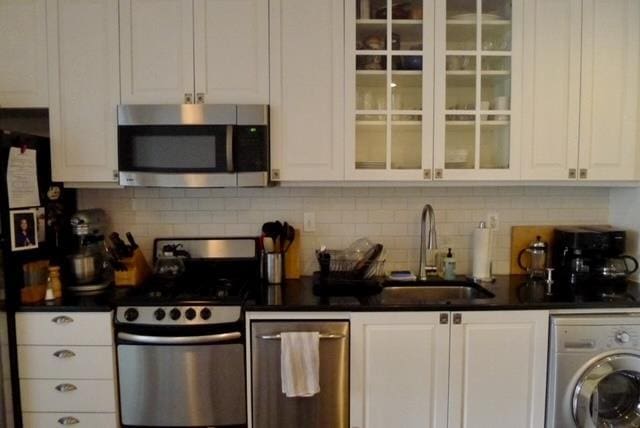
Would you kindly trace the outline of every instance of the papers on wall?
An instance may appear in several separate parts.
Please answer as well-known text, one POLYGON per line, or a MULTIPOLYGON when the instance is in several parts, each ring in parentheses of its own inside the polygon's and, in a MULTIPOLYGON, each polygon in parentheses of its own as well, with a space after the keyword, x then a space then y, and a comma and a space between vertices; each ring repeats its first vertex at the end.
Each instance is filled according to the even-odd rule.
POLYGON ((40 204, 37 173, 36 150, 28 149, 24 150, 13 146, 10 150, 7 172, 7 182, 9 206, 10 209, 39 206, 40 204))

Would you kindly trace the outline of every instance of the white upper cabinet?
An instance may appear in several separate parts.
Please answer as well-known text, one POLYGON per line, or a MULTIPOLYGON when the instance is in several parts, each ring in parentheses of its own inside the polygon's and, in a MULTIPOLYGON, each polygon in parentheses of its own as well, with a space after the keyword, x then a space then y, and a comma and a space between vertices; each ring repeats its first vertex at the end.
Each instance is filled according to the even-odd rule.
POLYGON ((448 428, 504 427, 537 428, 544 426, 548 327, 548 311, 487 311, 483 312, 465 312, 452 314, 450 358, 449 409, 448 428))
POLYGON ((640 98, 640 6, 639 0, 583 0, 582 86, 580 120, 579 175, 581 179, 596 180, 625 180, 638 178, 639 151, 640 141, 638 118, 640 98))
POLYGON ((434 25, 434 0, 414 0, 393 6, 386 0, 346 0, 345 5, 345 70, 346 88, 345 167, 347 179, 360 180, 430 180, 433 157, 434 25))
POLYGON ((207 103, 246 103, 269 104, 269 31, 268 0, 195 0, 195 77, 196 99, 203 97, 207 103))
POLYGON ((523 148, 522 167, 524 180, 633 180, 639 177, 639 130, 638 121, 640 110, 640 3, 636 0, 534 0, 526 2, 525 58, 523 148))
POLYGON ((193 0, 120 0, 120 37, 122 82, 121 89, 122 104, 167 103, 183 103, 188 96, 192 103, 194 98, 193 23, 193 0))
POLYGON ((520 175, 520 154, 522 55, 523 11, 525 0, 482 0, 472 1, 436 0, 435 95, 434 178, 446 180, 509 180, 518 179, 520 175))
POLYGON ((122 75, 122 102, 126 104, 163 103, 247 103, 265 104, 269 102, 268 85, 268 0, 120 0, 121 71, 122 75))
POLYGON ((50 109, 49 108, 53 179, 57 181, 84 182, 116 182, 117 158, 117 107, 120 99, 118 28, 118 4, 111 0, 47 0, 48 61, 49 67, 50 109))
POLYGON ((344 151, 344 13, 342 0, 270 0, 270 81, 271 111, 271 180, 339 181, 344 179, 343 155, 344 151))
POLYGON ((0 59, 0 107, 26 108, 31 107, 48 107, 47 60, 46 7, 46 0, 0 0, 0 59))
POLYGON ((577 178, 580 110, 580 80, 582 5, 582 0, 527 0, 525 4, 524 69, 523 110, 522 167, 522 178, 526 180, 564 180, 577 178))
MULTIPOLYGON (((351 314, 351 426, 373 428, 401 427, 406 428, 441 428, 446 426, 449 370, 449 322, 441 323, 441 314, 432 312, 409 313, 405 312, 367 313, 351 314)), ((443 314, 448 321, 448 312, 443 314)))

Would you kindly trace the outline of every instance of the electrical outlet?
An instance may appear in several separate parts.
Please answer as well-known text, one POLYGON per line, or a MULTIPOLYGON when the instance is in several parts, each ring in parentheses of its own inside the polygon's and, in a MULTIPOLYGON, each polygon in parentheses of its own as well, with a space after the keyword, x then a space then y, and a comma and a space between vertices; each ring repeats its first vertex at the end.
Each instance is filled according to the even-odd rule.
POLYGON ((313 212, 306 212, 304 213, 303 222, 303 231, 306 232, 315 232, 316 230, 316 220, 315 213, 313 212))
POLYGON ((487 214, 487 226, 488 228, 497 229, 499 228, 499 217, 497 212, 491 212, 487 214))

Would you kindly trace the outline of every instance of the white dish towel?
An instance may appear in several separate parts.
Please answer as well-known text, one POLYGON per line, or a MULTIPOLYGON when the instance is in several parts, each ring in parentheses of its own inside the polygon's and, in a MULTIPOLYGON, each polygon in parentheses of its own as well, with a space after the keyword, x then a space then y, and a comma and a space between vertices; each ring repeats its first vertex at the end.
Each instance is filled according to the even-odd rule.
POLYGON ((281 376, 282 392, 288 397, 311 397, 320 392, 319 377, 319 332, 284 332, 280 334, 281 338, 281 376))

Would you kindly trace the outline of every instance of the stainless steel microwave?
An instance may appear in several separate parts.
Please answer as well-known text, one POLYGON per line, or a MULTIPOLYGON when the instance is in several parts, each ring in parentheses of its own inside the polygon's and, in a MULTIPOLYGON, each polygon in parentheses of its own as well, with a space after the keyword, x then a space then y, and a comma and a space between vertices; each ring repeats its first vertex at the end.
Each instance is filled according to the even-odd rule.
POLYGON ((156 187, 263 187, 269 184, 269 111, 268 105, 237 105, 186 104, 182 105, 118 105, 118 148, 119 184, 125 186, 156 187))

